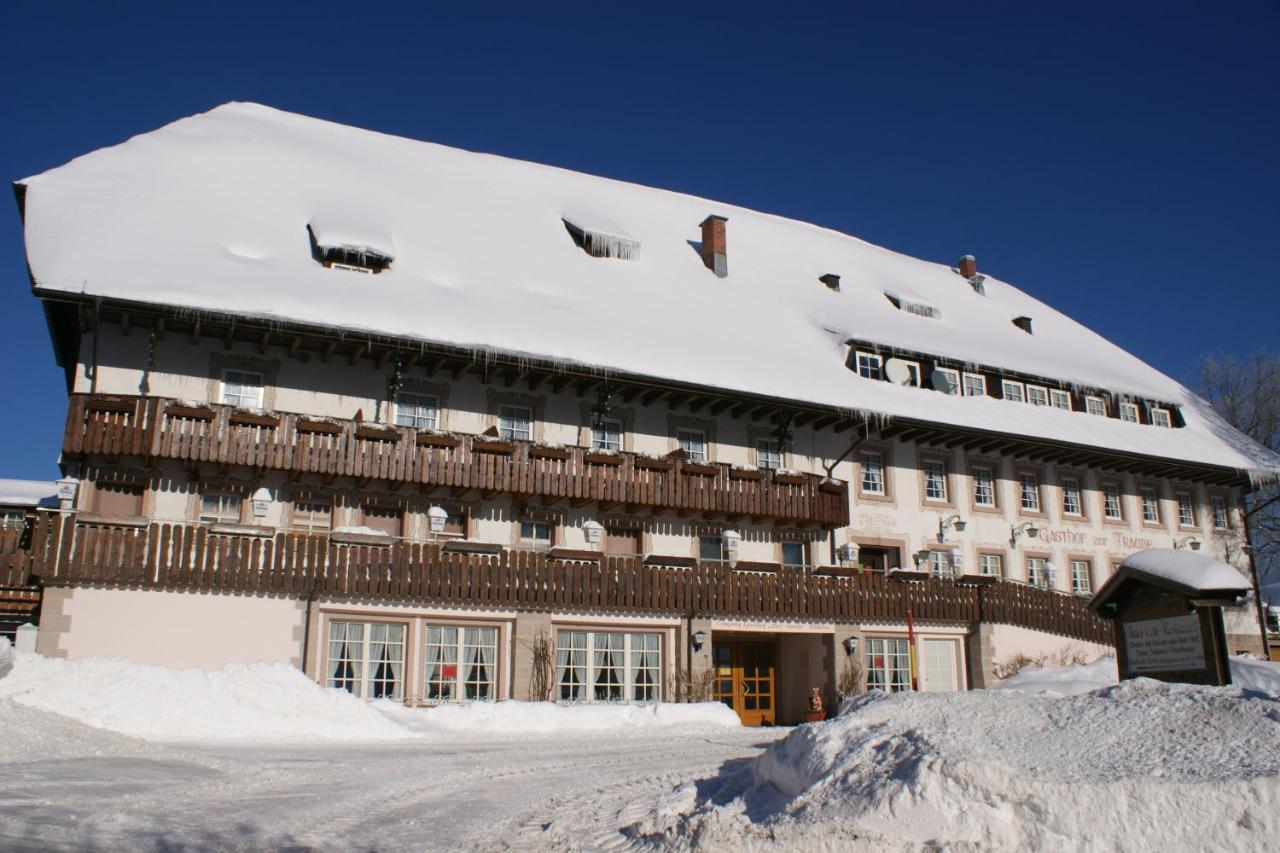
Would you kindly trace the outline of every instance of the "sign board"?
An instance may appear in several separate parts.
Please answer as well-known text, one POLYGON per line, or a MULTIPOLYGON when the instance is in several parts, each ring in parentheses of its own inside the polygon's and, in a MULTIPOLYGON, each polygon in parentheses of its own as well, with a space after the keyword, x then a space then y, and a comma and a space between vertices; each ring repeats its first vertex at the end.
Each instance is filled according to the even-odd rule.
POLYGON ((1199 670, 1205 668, 1204 644, 1197 615, 1193 614, 1123 623, 1129 671, 1135 673, 1199 670))

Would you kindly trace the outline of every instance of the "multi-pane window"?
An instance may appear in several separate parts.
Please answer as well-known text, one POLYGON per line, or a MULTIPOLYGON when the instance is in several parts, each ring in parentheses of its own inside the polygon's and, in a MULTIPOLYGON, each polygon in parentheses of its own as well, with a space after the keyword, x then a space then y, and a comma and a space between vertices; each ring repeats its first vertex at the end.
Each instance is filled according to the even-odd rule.
POLYGON ((877 689, 888 692, 897 692, 911 690, 909 645, 907 639, 875 638, 866 638, 865 661, 866 685, 868 690, 877 689))
POLYGON ((655 702, 660 698, 661 662, 660 635, 652 633, 597 632, 562 630, 557 632, 557 697, 562 702, 655 702))
POLYGON ((953 565, 950 552, 938 550, 932 550, 928 552, 927 565, 926 569, 930 575, 936 578, 950 578, 953 574, 953 565))
POLYGON ((1138 406, 1134 403, 1130 403, 1120 402, 1119 409, 1120 419, 1125 422, 1138 423, 1139 417, 1138 406))
POLYGON ((1086 397, 1086 410, 1088 414, 1092 415, 1105 417, 1107 413, 1105 401, 1102 397, 1092 396, 1086 397))
POLYGON ((1050 403, 1053 407, 1069 411, 1072 407, 1070 394, 1062 390, 1051 389, 1049 392, 1050 403))
POLYGON ((1105 518, 1112 520, 1119 520, 1123 519, 1123 514, 1120 494, 1118 486, 1113 483, 1102 483, 1101 488, 1103 498, 1104 514, 1105 518))
POLYGON ((973 490, 973 498, 975 506, 992 507, 996 506, 994 475, 992 468, 985 466, 974 466, 972 470, 973 490))
POLYGON ((728 557, 722 536, 711 534, 699 535, 699 560, 707 562, 726 562, 728 557))
POLYGON ((223 372, 222 391, 222 404, 239 407, 260 408, 262 404, 263 394, 263 375, 257 372, 237 370, 227 370, 223 372))
POLYGON ((883 378, 882 358, 878 355, 859 351, 856 355, 857 372, 860 376, 871 379, 879 380, 883 378))
POLYGON ((1143 519, 1144 523, 1152 524, 1156 524, 1160 523, 1159 503, 1155 489, 1147 487, 1143 487, 1140 492, 1141 496, 1143 519))
POLYGON ((1021 383, 1006 380, 1002 382, 1002 394, 1004 399, 1016 402, 1024 402, 1026 398, 1024 387, 1021 383))
POLYGON ((1169 428, 1173 426, 1170 411, 1162 408, 1152 408, 1151 413, 1152 423, 1157 426, 1169 428))
POLYGON ((686 455, 689 460, 697 462, 707 461, 707 442, 706 433, 700 430, 684 429, 677 429, 676 440, 678 446, 686 455))
POLYGON ((402 507, 385 503, 365 502, 360 505, 360 522, 362 526, 375 530, 390 536, 400 536, 402 531, 403 513, 402 507))
POLYGON ((424 652, 423 699, 435 702, 466 700, 496 700, 497 654, 497 629, 490 627, 463 627, 427 625, 424 652))
POLYGON ((306 534, 324 534, 328 532, 331 525, 332 503, 327 501, 311 500, 298 500, 293 502, 292 516, 290 525, 292 530, 306 534))
POLYGON ((987 396, 986 381, 986 377, 981 374, 963 373, 963 387, 964 395, 969 396, 987 396))
POLYGON ((882 454, 874 452, 864 452, 860 455, 861 469, 861 489, 863 493, 875 495, 885 495, 885 474, 882 454))
POLYGON ((549 548, 552 542, 552 526, 549 522, 535 521, 521 521, 520 526, 520 538, 521 544, 527 547, 544 548, 549 548))
POLYGON ((1029 584, 1039 587, 1048 587, 1049 581, 1047 567, 1047 559, 1040 557, 1027 557, 1025 562, 1027 574, 1027 580, 1029 584))
POLYGON ((1213 523, 1214 529, 1227 529, 1229 520, 1225 500, 1221 497, 1217 496, 1213 496, 1210 500, 1213 523))
POLYGON ((362 698, 402 699, 404 682, 403 675, 405 628, 403 624, 372 622, 332 621, 330 625, 326 683, 328 687, 344 689, 362 698))
POLYGON ((776 469, 782 467, 782 457, 779 442, 775 440, 765 439, 759 439, 756 443, 756 450, 757 466, 763 469, 776 469))
POLYGON ((206 492, 201 495, 199 520, 204 523, 211 523, 234 524, 240 522, 242 499, 240 495, 227 492, 206 492))
POLYGON ((1048 406, 1048 390, 1042 386, 1026 385, 1027 401, 1033 405, 1044 406, 1048 406))
POLYGON ((526 407, 514 406, 499 406, 498 423, 499 436, 504 439, 508 439, 528 441, 532 439, 532 410, 526 407))
POLYGON ((1196 523, 1194 507, 1190 494, 1180 492, 1177 496, 1179 525, 1183 527, 1194 527, 1196 523))
POLYGON ((946 468, 945 463, 940 460, 923 460, 923 466, 925 493, 925 500, 946 502, 948 498, 946 468))
POLYGON ((1078 516, 1082 514, 1082 508, 1081 493, 1078 480, 1072 478, 1062 478, 1061 484, 1063 504, 1062 509, 1064 515, 1078 516))
POLYGON ((1086 560, 1072 560, 1070 563, 1071 572, 1072 588, 1073 593, 1082 595, 1091 593, 1090 571, 1091 567, 1090 562, 1086 560))
POLYGON ((396 395, 395 402, 395 421, 396 425, 411 427, 419 429, 437 429, 439 421, 437 397, 430 395, 405 392, 401 392, 396 395))
POLYGON ((1037 474, 1023 472, 1020 476, 1020 505, 1022 510, 1028 512, 1039 512, 1041 508, 1039 483, 1037 474))
POLYGON ((604 419, 591 428, 591 447, 595 450, 618 451, 622 450, 622 424, 620 420, 604 419))
POLYGON ((959 395, 963 392, 960 382, 960 373, 953 369, 939 367, 935 367, 934 372, 935 376, 940 375, 944 376, 946 381, 941 383, 945 392, 950 395, 959 395))
POLYGON ((785 541, 781 543, 781 555, 783 565, 791 567, 801 567, 807 564, 805 543, 798 541, 785 541))
POLYGON ((981 553, 978 558, 980 574, 995 577, 1002 577, 1003 573, 1002 564, 1002 557, 997 554, 981 553))

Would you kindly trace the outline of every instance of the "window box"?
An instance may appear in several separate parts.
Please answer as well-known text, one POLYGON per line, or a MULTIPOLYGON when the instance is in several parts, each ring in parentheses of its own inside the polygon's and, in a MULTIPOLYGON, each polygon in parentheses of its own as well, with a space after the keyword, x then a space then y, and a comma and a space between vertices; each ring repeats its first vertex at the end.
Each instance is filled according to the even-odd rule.
POLYGON ((682 469, 683 473, 698 476, 707 476, 711 477, 716 476, 719 472, 719 467, 714 465, 694 462, 689 462, 684 465, 682 469))
POLYGON ((402 436, 398 430, 388 427, 366 426, 359 426, 356 430, 356 437, 361 439, 379 441, 396 442, 400 440, 402 436))
POLYGON ((730 468, 729 475, 730 479, 747 480, 761 480, 763 477, 763 472, 759 470, 730 468))
POLYGON ((776 473, 774 476, 774 482, 791 485, 802 485, 806 483, 806 478, 803 474, 788 473, 776 473))
POLYGON ((126 413, 130 414, 134 412, 134 403, 129 400, 107 397, 91 397, 87 403, 87 410, 92 411, 122 413, 126 413))
POLYGON ((953 579, 957 585, 979 587, 985 587, 995 585, 1000 579, 994 575, 984 574, 966 574, 953 579))
POLYGON ((548 552, 551 559, 562 561, 585 562, 594 562, 598 563, 602 558, 602 554, 596 551, 581 549, 575 549, 563 547, 551 547, 548 552))
POLYGON ((823 493, 840 495, 844 493, 846 488, 845 484, 841 482, 828 480, 825 479, 818 484, 818 490, 823 493))
POLYGON ((190 406, 174 403, 165 407, 165 414, 170 417, 175 417, 204 420, 212 420, 214 416, 213 408, 207 407, 190 406))
POLYGON ((813 569, 813 575, 821 577, 835 577, 850 578, 861 573, 860 567, 854 566, 843 566, 823 565, 813 569))
POLYGON ((901 568, 889 572, 887 576, 889 580, 905 582, 921 582, 929 579, 930 575, 928 571, 911 570, 901 568))
POLYGON ((295 427, 298 432, 305 433, 336 435, 340 434, 342 430, 341 425, 331 422, 300 419, 295 422, 295 427))
POLYGON ((452 436, 429 434, 431 433, 419 433, 416 438, 417 445, 422 446, 449 448, 455 448, 459 446, 461 442, 458 438, 452 436))
POLYGON ((650 457, 637 457, 634 462, 634 466, 640 469, 665 472, 673 470, 673 462, 663 459, 658 459, 650 457))
POLYGON ((472 451, 479 452, 507 455, 513 454, 514 446, 512 442, 504 440, 482 439, 478 438, 472 441, 472 451))
POLYGON ((149 519, 141 516, 113 516, 90 512, 82 512, 75 515, 77 523, 101 525, 120 527, 145 528, 150 524, 149 519))
POLYGON ((253 412, 241 411, 234 411, 229 418, 229 422, 234 425, 242 425, 260 427, 267 427, 274 428, 279 426, 280 419, 278 415, 277 416, 258 414, 253 412))
POLYGON ((496 555, 502 553, 502 545, 494 543, 486 543, 461 540, 452 540, 444 543, 443 550, 447 553, 460 553, 496 555))
POLYGON ((208 529, 210 533, 270 538, 274 537, 277 530, 273 527, 247 524, 218 523, 209 525, 208 529))
POLYGON ((645 565, 653 565, 685 568, 694 566, 697 562, 695 558, 687 556, 647 554, 642 560, 645 565))
POLYGON ((390 535, 382 534, 349 532, 341 530, 335 530, 330 533, 330 541, 337 543, 384 546, 390 546, 395 540, 390 535))
POLYGON ((771 573, 775 574, 779 572, 781 564, 775 561, 750 561, 740 560, 734 566, 734 571, 771 573))
POLYGON ((588 452, 584 454, 584 461, 590 464, 606 466, 617 466, 622 464, 622 457, 612 454, 597 452, 588 452))
POLYGON ((566 448, 555 448, 535 445, 529 448, 530 456, 534 458, 551 459, 558 459, 562 460, 570 458, 571 454, 570 450, 566 448))

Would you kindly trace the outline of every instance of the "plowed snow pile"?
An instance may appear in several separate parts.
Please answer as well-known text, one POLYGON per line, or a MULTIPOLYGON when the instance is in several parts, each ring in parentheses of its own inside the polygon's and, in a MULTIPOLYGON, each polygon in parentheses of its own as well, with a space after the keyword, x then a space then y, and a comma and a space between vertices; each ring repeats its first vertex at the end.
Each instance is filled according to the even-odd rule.
POLYGON ((830 722, 803 726, 739 771, 717 781, 685 786, 632 829, 637 835, 661 836, 681 847, 761 846, 776 842, 806 849, 909 849, 936 844, 959 849, 1060 849, 1105 850, 1262 849, 1274 846, 1280 824, 1280 703, 1276 698, 1236 687, 1210 688, 1173 685, 1142 679, 1076 696, 1048 696, 988 691, 954 694, 868 694, 847 705, 843 714, 830 722))

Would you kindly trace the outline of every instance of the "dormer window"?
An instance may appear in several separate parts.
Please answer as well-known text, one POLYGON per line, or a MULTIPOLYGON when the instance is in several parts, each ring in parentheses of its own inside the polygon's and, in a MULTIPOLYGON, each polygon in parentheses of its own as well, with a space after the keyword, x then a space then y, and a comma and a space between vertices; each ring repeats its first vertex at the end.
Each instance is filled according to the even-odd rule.
POLYGON ((1167 409, 1156 407, 1151 408, 1151 415, 1152 423, 1157 426, 1168 428, 1172 427, 1172 420, 1170 411, 1167 409))
POLYGON ((856 373, 865 378, 879 380, 883 379, 883 367, 881 357, 876 354, 858 351, 855 356, 856 360, 856 373))
POLYGON ((563 216, 562 221, 575 245, 592 257, 629 260, 638 257, 640 243, 617 226, 598 216, 575 214, 563 216))
POLYGON ((394 259, 394 253, 387 241, 347 228, 335 229, 313 223, 307 226, 313 257, 327 268, 367 274, 377 274, 389 268, 394 259))
POLYGON ((908 299, 892 293, 886 292, 884 295, 895 308, 911 314, 932 319, 941 319, 941 310, 929 304, 908 299))
POLYGON ((1140 423, 1137 403, 1120 402, 1119 406, 1119 414, 1122 421, 1133 423, 1140 423))

